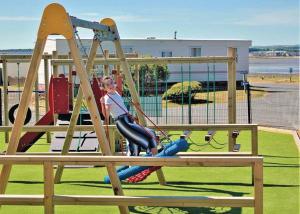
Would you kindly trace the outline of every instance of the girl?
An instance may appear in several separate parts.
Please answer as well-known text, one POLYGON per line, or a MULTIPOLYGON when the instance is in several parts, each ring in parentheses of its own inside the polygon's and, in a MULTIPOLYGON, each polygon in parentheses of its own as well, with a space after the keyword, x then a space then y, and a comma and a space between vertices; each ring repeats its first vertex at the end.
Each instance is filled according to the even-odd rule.
POLYGON ((116 122, 116 125, 120 133, 131 143, 133 143, 141 147, 146 150, 150 150, 153 155, 157 154, 157 147, 155 136, 145 128, 135 123, 131 116, 130 116, 128 111, 125 105, 122 97, 117 92, 112 78, 108 76, 103 78, 103 82, 104 88, 107 92, 102 101, 105 105, 105 119, 109 118, 110 113, 116 122))

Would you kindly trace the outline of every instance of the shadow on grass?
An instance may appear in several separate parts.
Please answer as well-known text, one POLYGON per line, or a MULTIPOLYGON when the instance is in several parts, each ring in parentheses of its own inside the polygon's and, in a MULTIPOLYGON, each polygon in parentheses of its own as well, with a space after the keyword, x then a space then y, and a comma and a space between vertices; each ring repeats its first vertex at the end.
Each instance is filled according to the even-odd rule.
POLYGON ((287 158, 296 159, 300 159, 300 157, 294 156, 284 156, 276 155, 278 156, 270 155, 262 155, 263 157, 278 158, 287 158))
POLYGON ((282 168, 300 168, 300 165, 298 164, 287 164, 283 163, 269 162, 264 162, 264 167, 267 168, 272 168, 270 167, 279 168, 277 167, 282 168))
POLYGON ((154 214, 166 213, 175 214, 188 214, 186 213, 193 214, 206 214, 213 213, 232 214, 239 214, 243 212, 241 212, 241 208, 211 208, 201 207, 197 208, 193 207, 159 207, 141 206, 137 206, 133 207, 129 207, 130 213, 141 214, 149 213, 154 214))

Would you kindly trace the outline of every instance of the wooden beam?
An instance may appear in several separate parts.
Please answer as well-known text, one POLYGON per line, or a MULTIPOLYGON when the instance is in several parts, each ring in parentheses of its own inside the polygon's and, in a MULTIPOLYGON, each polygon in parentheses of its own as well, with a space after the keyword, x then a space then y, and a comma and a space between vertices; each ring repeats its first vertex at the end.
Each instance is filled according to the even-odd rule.
MULTIPOLYGON (((8 112, 8 92, 7 94, 8 88, 8 79, 7 62, 5 58, 2 62, 3 74, 3 88, 4 100, 3 98, 4 106, 4 125, 7 126, 9 125, 8 112)), ((9 132, 5 132, 5 143, 8 143, 9 141, 9 132)))
POLYGON ((19 165, 34 164, 42 164, 45 162, 49 162, 53 164, 76 165, 102 165, 104 166, 112 164, 119 165, 156 166, 164 166, 177 167, 181 166, 194 167, 214 167, 227 166, 234 167, 251 166, 256 163, 262 164, 263 157, 253 156, 210 156, 200 156, 202 157, 194 156, 166 157, 144 157, 110 156, 82 156, 68 155, 64 156, 50 155, 40 156, 30 155, 26 156, 14 155, 2 155, 0 158, 0 163, 5 164, 15 164, 19 165))
MULTIPOLYGON (((160 57, 138 58, 127 58, 128 64, 132 65, 151 64, 175 64, 196 63, 225 63, 229 62, 234 61, 234 58, 225 56, 204 56, 200 57, 160 57)), ((122 60, 120 59, 122 58, 110 58, 106 60, 102 58, 96 58, 94 63, 96 64, 94 65, 104 64, 108 63, 112 65, 120 65, 122 60)), ((54 65, 73 64, 74 62, 73 60, 65 59, 54 59, 50 62, 54 65)))
MULTIPOLYGON (((104 76, 108 76, 109 74, 109 65, 108 64, 104 64, 103 66, 104 76)), ((106 49, 104 51, 104 57, 105 59, 109 59, 109 51, 110 50, 106 49)))
MULTIPOLYGON (((104 155, 111 155, 111 153, 108 142, 106 136, 104 128, 100 119, 100 115, 97 106, 91 87, 89 80, 89 78, 80 55, 76 42, 75 37, 67 40, 69 45, 76 69, 76 70, 81 81, 81 86, 86 102, 88 109, 90 113, 93 124, 95 128, 95 132, 97 136, 101 150, 104 155)), ((117 175, 117 172, 114 166, 110 165, 106 167, 113 187, 114 195, 124 195, 119 178, 117 175)), ((119 209, 121 213, 129 213, 128 207, 120 206, 119 209)))
MULTIPOLYGON (((236 64, 237 50, 238 49, 229 47, 227 51, 227 56, 236 59, 228 62, 227 82, 228 84, 228 123, 231 124, 235 124, 236 122, 236 64)), ((234 148, 235 140, 232 136, 232 131, 234 130, 230 130, 228 133, 228 150, 233 152, 234 148)))
MULTIPOLYGON (((79 195, 54 195, 54 205, 97 205, 95 206, 103 205, 115 205, 138 206, 155 206, 178 207, 253 207, 255 198, 251 197, 235 197, 213 196, 107 196, 79 195)), ((0 205, 43 205, 43 195, 0 195, 0 205)))
POLYGON ((19 195, 13 194, 15 195, 4 194, 6 195, 2 194, 4 195, 0 195, 0 205, 14 205, 12 206, 19 205, 24 205, 35 206, 39 206, 44 205, 44 195, 19 195))
MULTIPOLYGON (((83 99, 83 93, 80 85, 78 92, 76 101, 70 120, 63 146, 61 153, 62 155, 66 155, 69 151, 73 137, 75 128, 76 124, 77 126, 77 122, 80 112, 81 106, 83 99)), ((90 51, 88 60, 86 65, 86 69, 89 74, 93 66, 93 61, 96 55, 99 44, 98 41, 94 40, 93 41, 90 51)), ((55 183, 60 183, 64 168, 64 166, 59 164, 55 174, 55 183)))
MULTIPOLYGON (((185 130, 194 131, 207 131, 211 130, 220 131, 225 131, 231 129, 237 130, 240 131, 246 130, 250 131, 256 128, 258 124, 179 124, 177 125, 160 125, 159 129, 166 131, 181 131, 185 130)), ((67 131, 68 127, 64 125, 60 126, 42 125, 38 125, 36 126, 26 126, 22 127, 22 131, 33 132, 44 131, 59 132, 63 132, 67 131)), ((78 125, 74 127, 76 131, 94 131, 94 126, 90 125, 78 125)), ((0 132, 3 132, 12 130, 12 126, 4 126, 0 127, 0 132)), ((107 125, 108 129, 116 129, 116 125, 107 125)), ((156 127, 152 125, 147 126, 152 129, 156 129, 156 127)), ((257 144, 257 140, 252 141, 257 144)), ((253 133, 254 137, 258 135, 253 133)))
POLYGON ((54 191, 53 172, 53 167, 52 163, 48 162, 45 162, 44 165, 44 213, 47 214, 53 214, 54 212, 54 205, 53 201, 54 191))
POLYGON ((263 161, 262 159, 254 163, 254 190, 255 204, 254 213, 257 214, 262 214, 263 212, 263 161))
MULTIPOLYGON (((14 125, 12 129, 10 140, 7 148, 6 155, 14 154, 16 152, 19 141, 21 134, 23 125, 26 115, 30 100, 28 97, 31 97, 32 91, 38 70, 42 55, 46 42, 46 38, 40 39, 38 38, 35 44, 34 52, 32 58, 29 69, 27 77, 25 83, 23 92, 21 98, 14 125)), ((3 165, 0 177, 0 194, 4 194, 6 188, 10 173, 11 169, 11 165, 3 165)))
MULTIPOLYGON (((69 65, 68 68, 68 81, 71 86, 72 84, 71 90, 69 90, 69 102, 70 110, 73 110, 73 86, 74 88, 73 81, 73 75, 72 73, 73 69, 73 65, 69 65)), ((71 60, 72 55, 71 57, 71 53, 69 53, 69 57, 71 60)))
MULTIPOLYGON (((44 76, 45 80, 44 78, 45 84, 45 109, 47 113, 49 110, 49 92, 48 94, 49 88, 49 60, 46 58, 44 58, 44 76)), ((50 132, 46 132, 46 135, 47 143, 51 143, 51 134, 50 132)))
POLYGON ((35 117, 37 123, 39 120, 40 115, 39 102, 39 92, 38 94, 39 88, 39 81, 38 72, 36 77, 35 84, 35 90, 36 92, 34 93, 35 99, 35 117))
MULTIPOLYGON (((175 156, 181 157, 182 156, 250 156, 252 155, 251 152, 178 152, 175 156)), ((26 153, 22 152, 18 152, 15 154, 24 156, 33 155, 51 155, 49 156, 55 155, 60 156, 61 154, 61 152, 34 152, 26 153)), ((102 156, 104 155, 100 152, 79 152, 81 153, 75 152, 69 152, 69 153, 65 155, 78 156, 102 156)), ((115 152, 114 155, 117 156, 125 156, 127 155, 121 152, 115 152)), ((144 156, 145 152, 144 152, 139 153, 144 156)), ((5 155, 0 153, 0 157, 2 155, 5 155)))
POLYGON ((207 196, 150 196, 90 196, 82 195, 78 196, 66 195, 60 196, 54 196, 55 204, 60 205, 109 205, 144 206, 154 206, 177 207, 254 207, 254 201, 253 197, 229 197, 207 196))
MULTIPOLYGON (((138 118, 139 124, 145 127, 147 126, 147 122, 145 117, 143 113, 142 112, 143 110, 141 104, 140 106, 140 101, 139 94, 138 94, 133 80, 132 75, 129 69, 129 65, 125 57, 121 44, 120 40, 119 39, 114 41, 115 48, 116 50, 116 54, 120 59, 120 64, 122 69, 122 73, 123 73, 125 77, 125 81, 129 91, 132 98, 132 102, 134 103, 134 107, 138 118)), ((118 30, 115 23, 112 19, 106 18, 101 21, 101 23, 106 25, 110 27, 115 33, 117 35, 119 35, 118 30)), ((160 169, 156 171, 156 172, 159 182, 162 185, 166 185, 166 183, 164 175, 162 169, 160 169)))

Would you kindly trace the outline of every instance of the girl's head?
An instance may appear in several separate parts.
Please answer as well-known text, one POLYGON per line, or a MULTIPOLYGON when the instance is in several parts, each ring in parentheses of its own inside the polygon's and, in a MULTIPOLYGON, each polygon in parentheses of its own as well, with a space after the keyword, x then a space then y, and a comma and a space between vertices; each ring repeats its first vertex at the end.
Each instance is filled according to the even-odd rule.
POLYGON ((103 84, 104 88, 107 92, 114 91, 115 89, 114 81, 113 81, 112 77, 108 76, 107 76, 103 78, 103 84))

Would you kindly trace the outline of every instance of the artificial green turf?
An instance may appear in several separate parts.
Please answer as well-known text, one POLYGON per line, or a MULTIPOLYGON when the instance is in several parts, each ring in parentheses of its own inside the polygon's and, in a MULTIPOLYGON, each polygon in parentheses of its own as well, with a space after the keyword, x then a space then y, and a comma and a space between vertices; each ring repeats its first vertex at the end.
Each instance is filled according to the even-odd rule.
MULTIPOLYGON (((158 185, 156 177, 154 173, 143 182, 138 184, 123 184, 123 188, 126 195, 160 195, 199 196, 203 195, 210 196, 253 196, 253 188, 251 185, 251 168, 239 168, 223 167, 215 168, 169 168, 165 167, 164 172, 169 185, 163 186, 158 185)), ((259 154, 264 156, 264 213, 281 214, 286 213, 291 214, 295 214, 299 213, 299 154, 292 136, 287 134, 282 134, 260 131, 259 134, 259 154)), ((55 194, 102 195, 112 195, 112 191, 110 186, 102 182, 106 172, 104 168, 83 168, 79 169, 65 169, 61 184, 55 185, 55 194)), ((43 194, 42 170, 42 166, 14 166, 11 175, 7 190, 7 194, 43 194)), ((253 208, 171 208, 138 206, 136 207, 130 207, 131 213, 248 213, 253 213, 253 208)), ((117 207, 101 206, 55 206, 56 213, 72 214, 87 213, 118 213, 117 207)), ((227 144, 221 145, 223 143, 222 139, 227 139, 226 134, 220 132, 216 135, 216 139, 219 144, 212 142, 217 149, 207 145, 203 145, 203 140, 204 132, 194 132, 191 139, 200 145, 191 145, 190 149, 198 151, 226 151, 227 144)), ((43 213, 43 207, 15 206, 2 206, 0 213, 10 213, 26 214, 43 213)), ((238 143, 241 143, 241 151, 250 151, 250 132, 242 132, 238 138, 238 143)), ((48 146, 42 138, 37 144, 30 149, 30 152, 37 151, 48 151, 48 146)), ((3 138, 3 133, 0 137, 1 141, 0 150, 4 151, 3 138)), ((179 136, 172 136, 176 138, 179 136)))

